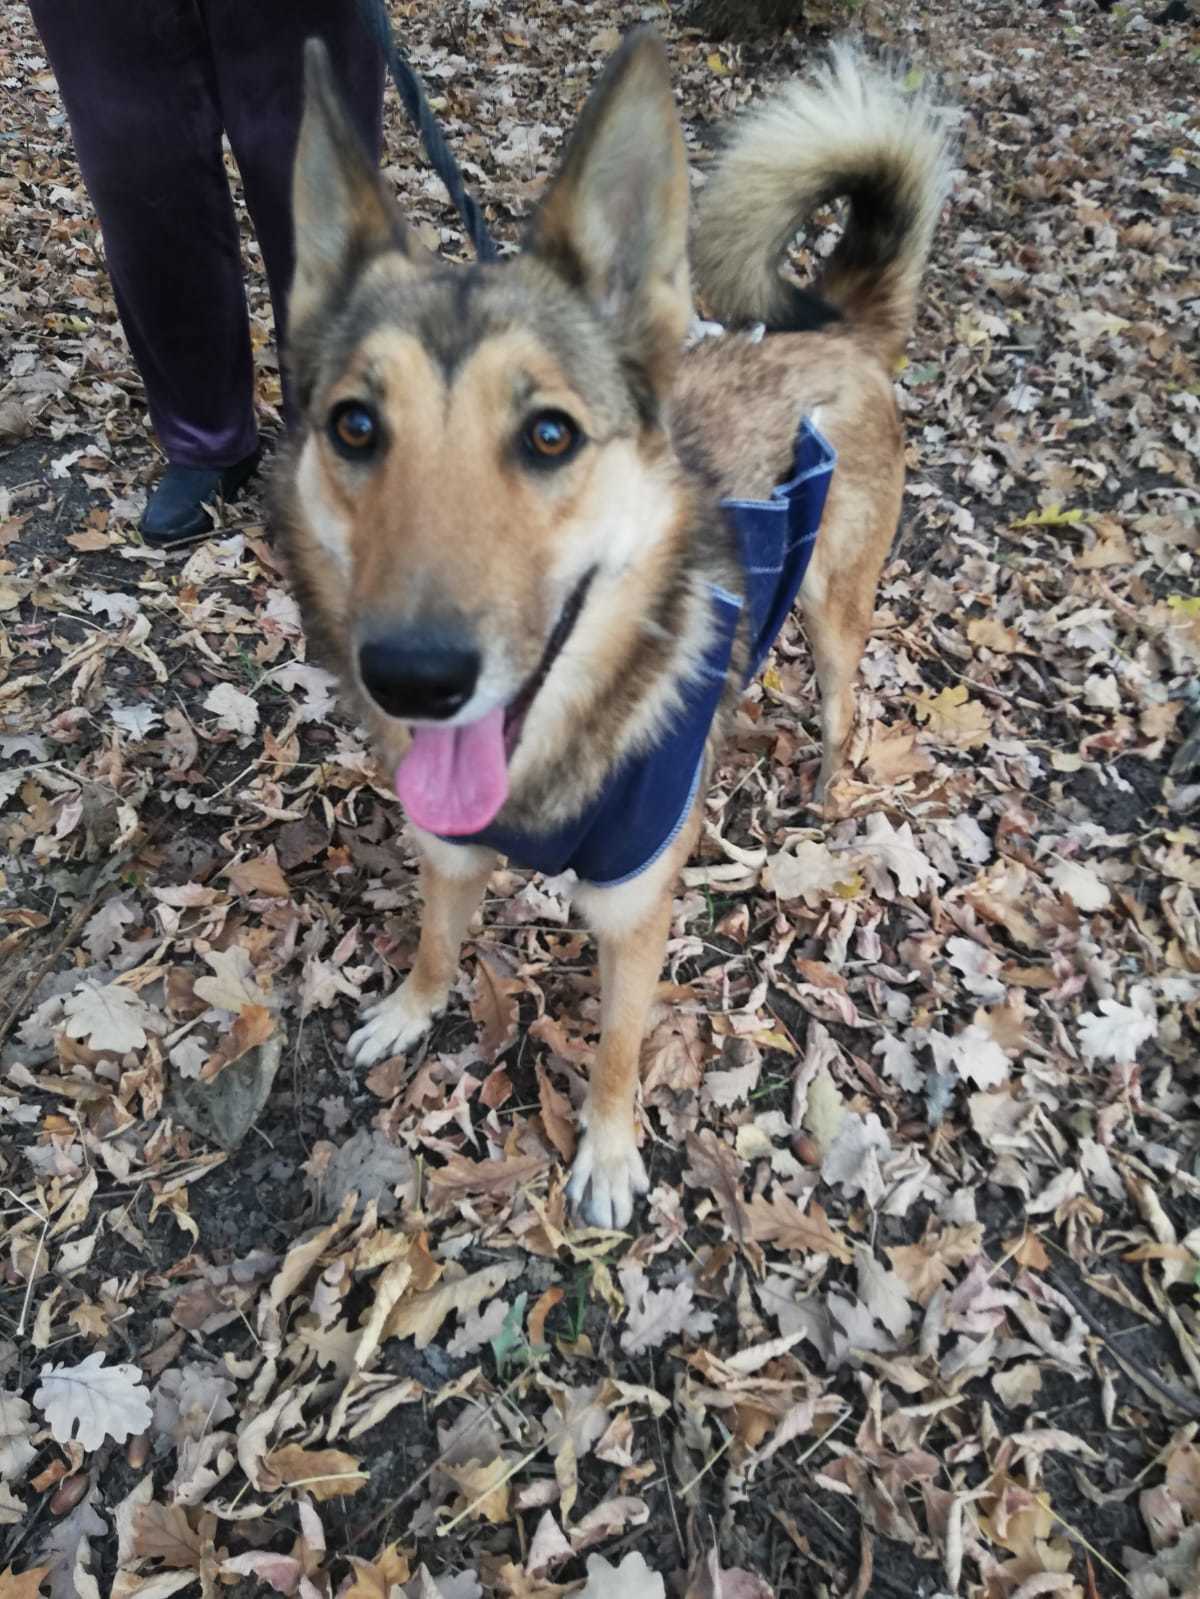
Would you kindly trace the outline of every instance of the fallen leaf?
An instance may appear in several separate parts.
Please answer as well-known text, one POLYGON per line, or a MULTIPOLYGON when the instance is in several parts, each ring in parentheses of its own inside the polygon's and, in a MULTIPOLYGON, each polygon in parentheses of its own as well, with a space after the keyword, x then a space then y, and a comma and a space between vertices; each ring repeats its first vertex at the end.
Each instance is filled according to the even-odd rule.
POLYGON ((152 1417, 148 1393, 135 1366, 128 1364, 105 1365, 105 1354, 96 1350, 77 1365, 42 1367, 41 1381, 32 1401, 45 1415, 56 1440, 64 1444, 74 1439, 87 1451, 97 1449, 107 1436, 118 1442, 149 1427, 152 1417))
POLYGON ((64 1010, 67 1037, 84 1041, 97 1052, 111 1052, 120 1055, 144 1048, 147 1043, 147 1028, 155 1026, 155 1018, 147 1005, 132 989, 118 984, 100 985, 85 979, 65 1003, 64 1010))
POLYGON ((416 1349, 425 1348, 433 1341, 447 1317, 455 1312, 461 1315, 493 1297, 508 1282, 521 1273, 521 1266, 516 1262, 506 1262, 451 1281, 444 1281, 434 1288, 401 1301, 390 1314, 384 1334, 385 1338, 413 1337, 416 1349))
POLYGON ((776 1191, 770 1202, 761 1194, 754 1195, 747 1206, 751 1235, 757 1242, 774 1243, 790 1253, 809 1253, 827 1255, 839 1261, 848 1262, 852 1259, 852 1250, 846 1239, 830 1225, 825 1211, 817 1201, 811 1201, 807 1211, 803 1211, 785 1194, 776 1191))
POLYGON ((709 1312, 697 1311, 694 1305, 694 1289, 686 1281, 661 1290, 650 1289, 644 1268, 634 1262, 622 1268, 618 1274, 628 1310, 628 1317, 620 1339, 622 1349, 631 1356, 660 1345, 669 1337, 687 1330, 695 1337, 712 1330, 713 1318, 709 1312))
POLYGON ((48 1565, 33 1566, 20 1574, 13 1572, 11 1567, 6 1567, 0 1574, 0 1599, 37 1599, 39 1591, 50 1570, 48 1565))
POLYGON ((1079 910, 1089 913, 1104 909, 1111 902, 1111 893, 1107 885, 1087 866, 1071 860, 1060 860, 1052 869, 1049 875, 1050 880, 1059 891, 1068 895, 1079 910))
POLYGON ((650 1568, 640 1553, 632 1552, 625 1555, 618 1566, 614 1566, 598 1554, 589 1556, 586 1567, 586 1581, 578 1599, 666 1599, 666 1588, 662 1576, 650 1568))
POLYGON ((370 1474, 359 1469, 359 1460, 337 1449, 309 1450, 295 1444, 286 1444, 273 1450, 265 1457, 264 1466, 282 1485, 299 1487, 316 1501, 353 1495, 366 1485, 370 1474))
POLYGON ((1135 993, 1136 1003, 1128 1007, 1112 999, 1100 999, 1096 1012, 1083 1015, 1079 1020, 1079 1037, 1080 1047, 1085 1057, 1095 1061, 1134 1061, 1141 1045, 1157 1034, 1157 1022, 1152 999, 1143 985, 1135 993))
POLYGON ((254 732, 258 724, 259 714, 257 701, 226 681, 213 686, 203 701, 204 708, 215 713, 218 727, 247 737, 254 732))
POLYGON ((935 696, 924 695, 917 698, 915 705, 917 717, 942 744, 962 750, 976 749, 987 743, 991 733, 991 717, 978 701, 971 700, 966 685, 957 684, 942 690, 935 696))

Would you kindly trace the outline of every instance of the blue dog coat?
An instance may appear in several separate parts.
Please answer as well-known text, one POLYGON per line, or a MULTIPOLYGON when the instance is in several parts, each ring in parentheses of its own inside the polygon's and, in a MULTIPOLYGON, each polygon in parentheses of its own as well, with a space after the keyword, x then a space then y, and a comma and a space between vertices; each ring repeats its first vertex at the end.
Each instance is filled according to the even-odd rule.
POLYGON ((733 646, 743 607, 748 612, 748 682, 757 674, 793 606, 804 578, 822 516, 837 454, 807 418, 798 431, 792 473, 765 501, 726 500, 721 503, 734 526, 745 583, 744 597, 711 585, 715 631, 702 665, 682 691, 683 707, 657 746, 627 759, 613 771, 603 788, 577 819, 540 835, 521 834, 497 825, 448 842, 485 845, 501 853, 520 866, 555 876, 571 867, 583 882, 612 887, 640 874, 670 846, 689 816, 701 776, 706 740, 727 683, 733 646))

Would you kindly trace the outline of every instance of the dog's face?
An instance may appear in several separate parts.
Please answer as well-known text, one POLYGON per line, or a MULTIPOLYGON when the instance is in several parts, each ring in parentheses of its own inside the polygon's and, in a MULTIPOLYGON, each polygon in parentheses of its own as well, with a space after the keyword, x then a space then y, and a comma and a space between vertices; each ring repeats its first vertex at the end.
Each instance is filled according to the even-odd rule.
POLYGON ((308 49, 308 95, 295 184, 297 247, 290 356, 305 417, 292 484, 293 553, 305 593, 395 757, 410 732, 412 745, 397 763, 396 786, 412 818, 432 831, 464 835, 488 825, 508 795, 508 761, 521 759, 565 709, 605 641, 604 610, 626 573, 653 557, 654 540, 672 519, 672 457, 659 419, 690 313, 686 263, 686 166, 661 49, 651 38, 634 36, 617 56, 590 101, 521 256, 507 262, 456 270, 424 256, 395 214, 342 118, 320 47, 308 49))

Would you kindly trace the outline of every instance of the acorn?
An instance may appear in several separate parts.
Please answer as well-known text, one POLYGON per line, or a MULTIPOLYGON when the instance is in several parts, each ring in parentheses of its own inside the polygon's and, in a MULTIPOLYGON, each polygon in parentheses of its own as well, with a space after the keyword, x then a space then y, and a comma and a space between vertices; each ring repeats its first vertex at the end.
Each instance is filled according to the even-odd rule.
POLYGON ((806 1133, 802 1132, 796 1134, 792 1140, 792 1150, 797 1159, 807 1166, 815 1168, 820 1166, 822 1162, 822 1152, 816 1140, 806 1133))
POLYGON ((51 1498, 49 1507, 51 1515, 55 1517, 63 1517, 70 1513, 82 1500, 90 1487, 90 1476, 86 1473, 77 1473, 63 1479, 51 1498))
POLYGON ((150 1452, 150 1443, 148 1434, 143 1433, 130 1437, 126 1449, 126 1460, 131 1469, 139 1471, 144 1468, 150 1452))

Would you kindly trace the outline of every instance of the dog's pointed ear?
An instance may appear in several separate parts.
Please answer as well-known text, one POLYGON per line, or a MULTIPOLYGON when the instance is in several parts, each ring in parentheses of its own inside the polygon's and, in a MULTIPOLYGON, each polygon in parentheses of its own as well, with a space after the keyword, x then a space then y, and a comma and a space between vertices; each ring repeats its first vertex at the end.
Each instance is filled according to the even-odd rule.
POLYGON ((401 220, 343 107, 326 47, 316 38, 307 40, 304 53, 305 85, 304 110, 297 148, 292 189, 296 264, 290 299, 290 321, 297 327, 325 306, 332 291, 346 284, 371 255, 392 249, 416 266, 425 252, 401 220))
POLYGON ((610 61, 585 106, 558 172, 532 223, 527 248, 588 297, 617 330, 630 363, 643 373, 653 393, 663 393, 673 374, 692 313, 687 254, 688 178, 686 156, 664 48, 654 32, 641 28, 630 34, 610 61))

